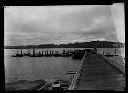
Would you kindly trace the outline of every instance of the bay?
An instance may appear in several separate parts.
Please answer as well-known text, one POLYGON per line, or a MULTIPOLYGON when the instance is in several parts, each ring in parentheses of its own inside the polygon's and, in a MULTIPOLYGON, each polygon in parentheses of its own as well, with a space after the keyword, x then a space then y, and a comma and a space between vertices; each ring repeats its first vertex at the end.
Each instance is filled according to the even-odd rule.
MULTIPOLYGON (((49 82, 55 79, 62 79, 70 81, 73 77, 73 75, 67 74, 65 73, 68 71, 73 71, 75 72, 81 61, 81 59, 72 59, 72 57, 11 57, 12 55, 17 53, 17 49, 4 49, 4 57, 5 79, 5 83, 8 83, 18 81, 35 81, 46 80, 44 81, 49 82)), ((113 54, 115 53, 115 49, 116 48, 97 48, 98 52, 102 54, 105 53, 109 53, 113 54)), ((45 49, 35 49, 36 53, 38 53, 40 51, 59 51, 60 53, 65 49, 63 48, 47 48, 45 49)), ((117 49, 116 53, 119 55, 123 58, 125 58, 125 48, 117 48, 116 51, 117 49)), ((67 48, 64 50, 70 50, 68 49, 74 50, 78 49, 82 50, 87 48, 67 48)), ((27 53, 29 51, 26 49, 22 49, 23 51, 23 53, 27 53)), ((32 49, 31 48, 30 53, 32 53, 32 49)), ((120 60, 119 62, 121 64, 122 64, 120 60)), ((117 59, 116 57, 114 60, 117 59)), ((24 83, 22 82, 21 82, 19 83, 24 83)), ((20 51, 19 52, 20 54, 20 51)), ((118 60, 117 61, 118 63, 118 60)), ((124 61, 125 63, 125 60, 124 61)))

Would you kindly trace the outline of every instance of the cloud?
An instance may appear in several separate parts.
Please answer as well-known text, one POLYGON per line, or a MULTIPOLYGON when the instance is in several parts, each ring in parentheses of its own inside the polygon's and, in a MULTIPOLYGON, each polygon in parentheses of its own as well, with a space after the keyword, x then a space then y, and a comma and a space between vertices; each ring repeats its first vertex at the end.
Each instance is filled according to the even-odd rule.
MULTIPOLYGON (((96 6, 90 5, 82 5, 78 6, 74 5, 75 6, 39 6, 35 7, 27 6, 15 6, 7 8, 5 8, 5 17, 4 21, 5 29, 5 44, 8 45, 28 44, 33 44, 52 43, 62 43, 60 42, 67 43, 65 42, 89 41, 99 39, 110 39, 107 37, 110 37, 109 33, 111 33, 115 32, 114 24, 113 23, 111 11, 110 6, 106 5, 94 5, 96 6)), ((114 39, 116 40, 116 36, 114 39)))

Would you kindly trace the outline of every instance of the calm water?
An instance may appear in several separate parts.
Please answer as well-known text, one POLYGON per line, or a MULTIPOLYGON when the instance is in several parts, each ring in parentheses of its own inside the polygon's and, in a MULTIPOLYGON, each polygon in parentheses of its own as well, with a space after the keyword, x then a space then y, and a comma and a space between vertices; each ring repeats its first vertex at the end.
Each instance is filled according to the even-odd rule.
MULTIPOLYGON (((5 82, 11 82, 21 80, 43 80, 41 79, 50 80, 56 78, 68 79, 68 81, 71 77, 72 76, 68 74, 67 76, 66 72, 69 71, 74 71, 76 70, 78 65, 80 64, 81 60, 72 59, 72 57, 11 57, 11 55, 15 54, 17 51, 14 49, 7 49, 3 50, 5 51, 5 63, 5 82)), ((37 52, 41 50, 45 51, 48 50, 59 50, 57 51, 62 52, 63 49, 36 49, 36 53, 37 52)), ((24 53, 28 51, 24 49, 23 51, 24 53)), ((32 53, 32 50, 31 51, 32 53)))
MULTIPOLYGON (((70 80, 72 76, 73 75, 66 74, 67 71, 75 71, 79 65, 81 61, 81 60, 72 59, 72 57, 11 57, 11 55, 15 54, 17 52, 16 49, 4 49, 5 55, 4 54, 5 74, 5 82, 11 82, 21 80, 41 80, 43 79, 48 81, 57 78, 61 78, 66 80, 70 80)), ((107 52, 114 53, 114 49, 108 48, 99 48, 97 51, 102 53, 103 51, 107 52)), ((59 49, 60 48, 56 49, 36 49, 37 54, 39 50, 44 51, 49 50, 59 50, 57 51, 62 52, 63 49, 59 49)), ((117 54, 123 54, 121 55, 125 57, 125 48, 121 48, 123 49, 117 51, 117 54)), ((28 51, 24 49, 23 51, 24 53, 28 51)), ((74 50, 74 48, 70 49, 73 50, 74 50)), ((31 52, 32 54, 32 49, 31 52)))

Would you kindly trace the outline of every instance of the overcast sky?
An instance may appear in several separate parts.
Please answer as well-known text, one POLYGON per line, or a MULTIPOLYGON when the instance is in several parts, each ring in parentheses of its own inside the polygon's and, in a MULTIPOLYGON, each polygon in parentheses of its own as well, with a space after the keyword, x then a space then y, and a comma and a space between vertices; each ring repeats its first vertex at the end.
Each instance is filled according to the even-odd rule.
POLYGON ((95 40, 103 40, 118 41, 125 42, 124 35, 125 35, 124 26, 124 21, 123 4, 118 4, 116 5, 110 5, 112 6, 106 5, 86 5, 58 6, 11 6, 4 8, 4 31, 5 45, 34 45, 49 43, 55 43, 57 44, 64 43, 83 42, 95 40))

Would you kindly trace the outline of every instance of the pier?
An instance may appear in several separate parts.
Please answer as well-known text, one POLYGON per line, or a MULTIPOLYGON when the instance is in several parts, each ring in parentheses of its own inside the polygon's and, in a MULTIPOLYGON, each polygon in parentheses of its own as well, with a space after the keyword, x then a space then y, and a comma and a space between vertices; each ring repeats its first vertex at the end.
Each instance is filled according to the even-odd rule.
MULTIPOLYGON (((122 65, 117 62, 115 62, 108 58, 106 55, 98 53, 96 48, 93 49, 77 50, 72 51, 70 50, 64 50, 60 53, 59 51, 47 51, 49 50, 44 51, 40 51, 36 52, 33 48, 33 54, 30 53, 30 51, 29 49, 27 54, 26 54, 21 51, 23 50, 19 51, 17 49, 17 53, 16 56, 21 57, 25 56, 32 57, 48 57, 52 56, 56 57, 59 56, 61 57, 72 56, 72 58, 77 59, 82 59, 80 64, 75 72, 73 71, 69 71, 65 73, 68 74, 72 74, 73 76, 72 80, 70 82, 68 87, 66 88, 69 90, 107 90, 124 91, 126 87, 125 86, 125 66, 122 65)), ((51 87, 53 82, 47 84, 46 85, 41 87, 39 90, 47 90, 52 89, 49 87, 51 87)), ((116 56, 119 56, 117 55, 116 55, 116 51, 115 54, 115 55, 109 55, 109 57, 116 56)))
POLYGON ((124 68, 126 67, 120 66, 122 65, 115 63, 117 62, 113 62, 106 57, 101 54, 98 53, 98 52, 90 50, 91 51, 86 51, 83 58, 82 59, 81 63, 77 70, 75 76, 74 74, 74 78, 73 78, 69 87, 68 90, 108 90, 123 91, 125 87, 125 72, 124 68))

